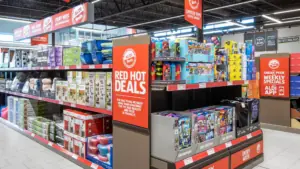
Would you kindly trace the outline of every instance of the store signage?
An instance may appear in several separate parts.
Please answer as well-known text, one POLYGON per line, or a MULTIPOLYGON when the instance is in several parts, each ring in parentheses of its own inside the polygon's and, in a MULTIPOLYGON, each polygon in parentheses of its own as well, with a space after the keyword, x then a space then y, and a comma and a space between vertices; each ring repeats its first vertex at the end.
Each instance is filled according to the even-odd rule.
POLYGON ((202 168, 203 169, 229 169, 229 157, 225 157, 225 158, 219 160, 207 166, 202 168))
POLYGON ((276 51, 277 49, 277 40, 278 34, 277 30, 273 31, 263 32, 249 33, 245 33, 244 36, 244 41, 247 43, 252 43, 255 47, 255 51, 276 51))
POLYGON ((117 46, 113 48, 113 102, 113 119, 117 121, 145 128, 149 128, 149 90, 149 66, 150 64, 148 59, 149 57, 149 44, 138 44, 140 45, 124 46, 117 46))
POLYGON ((236 168, 247 162, 252 159, 262 154, 263 154, 263 141, 260 141, 246 148, 231 155, 231 168, 236 168))
POLYGON ((203 0, 185 0, 185 10, 184 14, 185 20, 196 26, 200 29, 202 29, 203 25, 203 0))
POLYGON ((290 37, 282 37, 278 39, 278 43, 286 43, 295 42, 299 42, 299 38, 300 40, 299 36, 294 36, 290 37))
POLYGON ((34 23, 25 26, 14 30, 14 40, 20 40, 48 33, 73 26, 78 25, 80 25, 89 22, 93 22, 94 20, 94 13, 93 4, 88 3, 84 3, 68 10, 59 13, 41 20, 37 21, 34 23))
POLYGON ((31 38, 31 44, 32 46, 39 45, 48 45, 48 34, 45 34, 43 35, 31 38))
POLYGON ((277 56, 279 57, 261 57, 260 60, 260 96, 273 97, 289 98, 290 91, 289 86, 289 58, 288 56, 282 57, 277 56))

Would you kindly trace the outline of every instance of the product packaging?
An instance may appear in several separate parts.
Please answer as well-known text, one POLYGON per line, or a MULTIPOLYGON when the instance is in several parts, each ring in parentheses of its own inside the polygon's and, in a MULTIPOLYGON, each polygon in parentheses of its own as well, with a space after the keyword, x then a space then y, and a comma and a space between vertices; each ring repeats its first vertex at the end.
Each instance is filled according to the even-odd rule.
POLYGON ((81 65, 81 62, 80 57, 81 51, 80 47, 72 47, 70 48, 64 48, 63 51, 63 64, 64 66, 77 65, 81 65))
POLYGON ((95 76, 95 105, 97 108, 101 108, 105 109, 106 107, 106 79, 107 77, 106 72, 97 72, 95 76))

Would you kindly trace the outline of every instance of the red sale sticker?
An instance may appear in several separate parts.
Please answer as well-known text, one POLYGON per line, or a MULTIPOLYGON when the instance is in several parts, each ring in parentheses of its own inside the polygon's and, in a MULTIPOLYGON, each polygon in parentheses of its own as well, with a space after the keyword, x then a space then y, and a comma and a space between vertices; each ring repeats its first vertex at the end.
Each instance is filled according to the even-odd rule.
POLYGON ((113 118, 114 120, 145 128, 149 127, 148 121, 149 119, 149 77, 150 79, 149 70, 149 44, 139 44, 141 45, 127 46, 120 46, 114 47, 113 52, 113 104, 113 111, 114 113, 113 118))
POLYGON ((264 57, 260 58, 260 81, 261 85, 260 86, 260 95, 263 96, 274 97, 289 98, 290 92, 289 83, 290 79, 289 68, 289 57, 264 57))

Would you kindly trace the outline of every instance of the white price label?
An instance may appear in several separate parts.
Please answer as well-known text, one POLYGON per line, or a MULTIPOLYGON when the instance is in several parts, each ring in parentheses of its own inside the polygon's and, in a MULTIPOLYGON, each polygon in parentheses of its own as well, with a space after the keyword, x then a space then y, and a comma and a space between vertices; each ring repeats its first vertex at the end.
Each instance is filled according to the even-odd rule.
POLYGON ((44 67, 40 67, 40 70, 44 70, 44 67))
POLYGON ((59 104, 63 105, 63 101, 59 101, 59 104))
POLYGON ((200 83, 199 86, 199 88, 206 88, 206 83, 200 83))
POLYGON ((55 70, 59 70, 59 66, 57 66, 56 65, 55 70))
POLYGON ((252 138, 252 134, 251 133, 247 135, 246 134, 247 139, 251 139, 252 138))
POLYGON ((207 154, 210 155, 214 154, 215 152, 214 148, 207 150, 207 154))
POLYGON ((226 148, 228 148, 232 146, 232 142, 231 141, 226 143, 225 144, 226 148))
POLYGON ((246 84, 249 84, 249 82, 250 81, 246 80, 245 79, 244 84, 248 85, 246 84))
POLYGON ((95 65, 89 65, 89 69, 95 69, 95 65))
POLYGON ((70 69, 69 66, 65 66, 66 71, 68 69, 70 69))
POLYGON ((50 142, 47 144, 51 147, 54 145, 52 144, 54 143, 50 142))
POLYGON ((181 84, 177 85, 177 90, 186 90, 186 85, 184 84, 181 84))
POLYGON ((31 133, 31 136, 34 137, 36 135, 33 133, 31 133))
POLYGON ((72 103, 71 106, 71 107, 76 108, 76 104, 72 103))
POLYGON ((227 84, 228 86, 232 86, 234 84, 232 82, 228 82, 227 84))
POLYGON ((103 63, 102 68, 109 68, 109 64, 104 64, 103 63))
POLYGON ((194 158, 190 157, 184 160, 185 167, 186 166, 190 164, 193 163, 193 159, 194 158))
POLYGON ((81 67, 82 66, 78 65, 77 64, 76 69, 81 69, 81 67))
POLYGON ((73 158, 77 160, 78 159, 78 155, 74 154, 73 153, 72 158, 73 158))
POLYGON ((42 100, 42 97, 38 97, 38 100, 42 100))
POLYGON ((91 168, 96 169, 98 168, 98 165, 93 163, 91 164, 91 168))

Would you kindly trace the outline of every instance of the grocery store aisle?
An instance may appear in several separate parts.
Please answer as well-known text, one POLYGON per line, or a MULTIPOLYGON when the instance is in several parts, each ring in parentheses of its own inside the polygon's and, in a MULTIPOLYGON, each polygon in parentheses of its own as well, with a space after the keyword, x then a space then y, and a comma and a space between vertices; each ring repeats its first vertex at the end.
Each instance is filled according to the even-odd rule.
POLYGON ((82 169, 80 167, 48 149, 32 140, 8 127, 1 123, 0 124, 0 169, 59 169, 82 169))
POLYGON ((300 136, 299 134, 295 134, 277 131, 274 130, 264 129, 264 143, 265 161, 258 166, 253 169, 300 169, 300 136))

